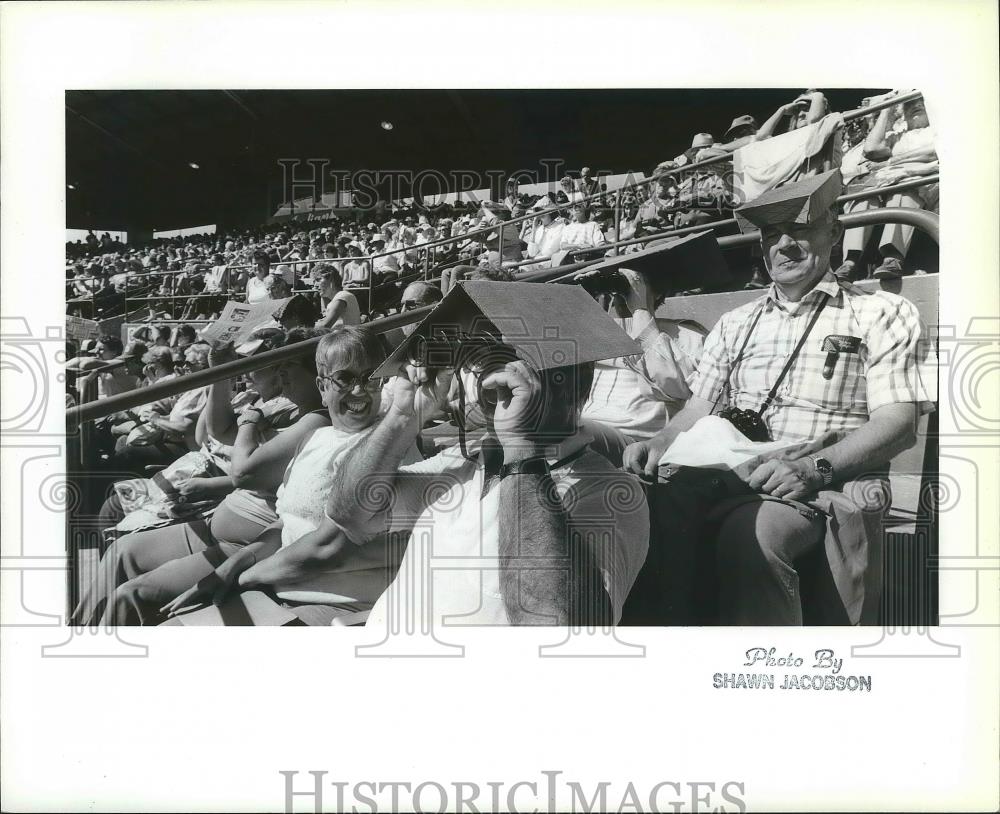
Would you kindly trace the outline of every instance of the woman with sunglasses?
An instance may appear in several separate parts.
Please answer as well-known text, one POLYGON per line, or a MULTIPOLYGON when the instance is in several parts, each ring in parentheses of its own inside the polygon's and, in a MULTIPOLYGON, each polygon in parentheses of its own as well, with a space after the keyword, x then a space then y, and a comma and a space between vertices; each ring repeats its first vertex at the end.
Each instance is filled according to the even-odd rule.
MULTIPOLYGON (((126 535, 118 539, 104 554, 97 574, 73 615, 74 623, 119 625, 154 624, 162 619, 158 608, 207 575, 277 520, 276 491, 295 452, 315 430, 329 425, 329 418, 316 385, 316 370, 311 353, 281 364, 253 371, 252 381, 259 398, 237 415, 231 407, 232 381, 212 385, 208 403, 199 422, 198 437, 211 449, 214 443, 227 446, 230 461, 227 478, 191 478, 178 488, 185 502, 196 504, 208 498, 218 499, 220 488, 225 496, 208 523, 200 520, 126 535), (294 413, 283 409, 287 400, 294 404, 294 413)), ((271 331, 250 352, 255 353, 307 340, 320 334, 312 330, 298 329, 289 332, 271 331)), ((211 360, 213 366, 229 360, 233 355, 215 348, 211 360)))
MULTIPOLYGON (((343 326, 323 338, 316 349, 317 381, 331 424, 314 432, 298 451, 286 473, 277 501, 278 523, 267 530, 245 549, 219 566, 214 573, 163 607, 163 611, 170 614, 209 603, 220 604, 233 591, 254 589, 268 593, 295 617, 295 624, 328 625, 336 618, 369 610, 393 576, 395 563, 384 539, 360 547, 349 542, 335 523, 326 517, 324 509, 345 453, 369 433, 383 415, 382 382, 370 376, 386 358, 380 338, 369 329, 343 326)), ((421 458, 414 447, 406 462, 421 458)))

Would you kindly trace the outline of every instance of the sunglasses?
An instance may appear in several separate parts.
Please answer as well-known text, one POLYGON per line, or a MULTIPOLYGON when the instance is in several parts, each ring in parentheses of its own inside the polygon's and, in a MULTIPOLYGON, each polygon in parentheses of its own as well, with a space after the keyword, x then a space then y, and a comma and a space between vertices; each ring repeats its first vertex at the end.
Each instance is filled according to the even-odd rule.
POLYGON ((376 390, 386 382, 384 378, 370 378, 375 368, 361 373, 355 373, 351 371, 338 371, 326 376, 317 376, 322 380, 328 381, 337 393, 344 393, 352 391, 358 387, 368 390, 376 390))

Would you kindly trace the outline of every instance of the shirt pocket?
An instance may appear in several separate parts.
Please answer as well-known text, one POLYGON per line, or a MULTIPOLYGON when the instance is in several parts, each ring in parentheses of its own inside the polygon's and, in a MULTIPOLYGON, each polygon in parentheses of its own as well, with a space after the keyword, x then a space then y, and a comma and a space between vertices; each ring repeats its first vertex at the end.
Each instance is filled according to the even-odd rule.
POLYGON ((865 376, 865 360, 867 356, 867 348, 862 342, 856 352, 842 351, 831 357, 828 369, 828 354, 820 349, 820 344, 816 343, 815 348, 807 351, 804 347, 800 358, 801 366, 789 386, 789 395, 800 398, 821 410, 834 413, 867 414, 867 390, 865 376))

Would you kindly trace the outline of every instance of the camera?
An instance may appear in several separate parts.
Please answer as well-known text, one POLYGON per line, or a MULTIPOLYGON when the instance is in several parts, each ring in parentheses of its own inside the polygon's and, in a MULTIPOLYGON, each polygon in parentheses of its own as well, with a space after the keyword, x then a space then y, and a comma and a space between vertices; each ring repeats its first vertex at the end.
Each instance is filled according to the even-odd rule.
POLYGON ((754 411, 733 407, 729 407, 720 411, 717 415, 730 423, 749 440, 756 442, 765 442, 773 440, 766 425, 758 414, 754 411))

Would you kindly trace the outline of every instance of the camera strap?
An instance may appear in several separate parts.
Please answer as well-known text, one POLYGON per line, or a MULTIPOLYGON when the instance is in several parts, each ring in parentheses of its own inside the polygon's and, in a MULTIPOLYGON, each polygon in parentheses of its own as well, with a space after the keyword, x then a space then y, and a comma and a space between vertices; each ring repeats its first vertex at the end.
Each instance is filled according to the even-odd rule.
MULTIPOLYGON (((799 353, 829 299, 829 295, 824 293, 822 299, 813 314, 803 334, 800 338, 785 364, 778 377, 756 414, 761 417, 775 397, 779 388, 799 353)), ((766 307, 766 302, 758 311, 745 337, 725 383, 714 403, 711 413, 714 414, 719 402, 724 394, 728 394, 731 389, 731 377, 741 362, 750 339, 766 307)))
POLYGON ((730 372, 712 407, 711 414, 715 414, 716 409, 723 395, 728 395, 731 389, 731 379, 733 374, 743 359, 744 354, 749 341, 763 313, 765 306, 763 305, 758 310, 752 323, 745 337, 738 353, 730 369, 730 372))
POLYGON ((761 406, 756 413, 761 418, 777 394, 779 388, 801 350, 819 317, 829 300, 829 294, 824 292, 823 297, 810 320, 806 328, 793 351, 786 362, 778 377, 761 406))

